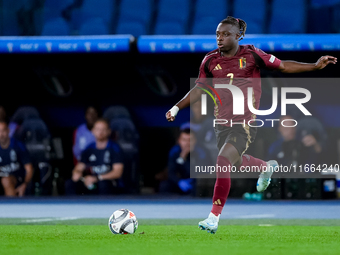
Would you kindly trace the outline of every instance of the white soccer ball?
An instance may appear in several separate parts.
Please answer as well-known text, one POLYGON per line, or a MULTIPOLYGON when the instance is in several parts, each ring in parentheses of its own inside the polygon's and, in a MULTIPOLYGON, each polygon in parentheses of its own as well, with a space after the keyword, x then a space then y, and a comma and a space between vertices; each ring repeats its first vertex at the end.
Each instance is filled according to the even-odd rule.
POLYGON ((110 229, 113 234, 134 234, 138 227, 138 222, 136 217, 135 214, 127 209, 119 209, 121 210, 117 210, 110 216, 109 220, 108 225, 110 229))

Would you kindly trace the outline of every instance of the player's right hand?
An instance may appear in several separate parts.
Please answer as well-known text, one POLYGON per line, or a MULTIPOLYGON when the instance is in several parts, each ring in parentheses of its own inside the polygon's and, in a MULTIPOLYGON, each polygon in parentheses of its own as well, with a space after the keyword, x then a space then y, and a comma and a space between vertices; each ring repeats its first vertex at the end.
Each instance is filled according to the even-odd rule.
POLYGON ((166 113, 166 117, 169 122, 170 122, 174 121, 177 114, 179 110, 178 106, 174 105, 176 106, 174 106, 166 113))
POLYGON ((170 122, 174 121, 175 119, 175 117, 173 116, 171 116, 171 112, 169 110, 166 114, 166 119, 170 122))

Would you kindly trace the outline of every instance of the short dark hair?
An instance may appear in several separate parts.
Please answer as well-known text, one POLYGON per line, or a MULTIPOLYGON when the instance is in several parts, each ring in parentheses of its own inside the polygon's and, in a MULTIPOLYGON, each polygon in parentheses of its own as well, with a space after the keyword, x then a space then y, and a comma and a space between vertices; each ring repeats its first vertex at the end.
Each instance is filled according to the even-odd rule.
POLYGON ((102 112, 100 107, 99 106, 95 104, 90 104, 92 105, 88 105, 85 109, 85 115, 89 109, 92 108, 97 112, 98 116, 98 117, 102 116, 102 112))
POLYGON ((186 134, 190 134, 191 133, 191 129, 190 128, 186 128, 181 130, 180 129, 180 134, 185 133, 186 134))
POLYGON ((233 16, 228 16, 228 17, 224 19, 219 23, 225 24, 229 24, 237 27, 238 29, 239 27, 241 37, 240 38, 239 40, 242 40, 244 38, 247 26, 246 22, 244 20, 237 18, 231 17, 233 16))
POLYGON ((110 125, 109 121, 105 118, 100 118, 95 121, 94 125, 98 122, 103 122, 107 124, 108 129, 110 129, 110 125))
POLYGON ((182 133, 191 135, 191 134, 195 136, 196 137, 197 137, 196 134, 196 132, 190 128, 183 128, 185 129, 181 129, 178 137, 180 137, 180 136, 182 133))

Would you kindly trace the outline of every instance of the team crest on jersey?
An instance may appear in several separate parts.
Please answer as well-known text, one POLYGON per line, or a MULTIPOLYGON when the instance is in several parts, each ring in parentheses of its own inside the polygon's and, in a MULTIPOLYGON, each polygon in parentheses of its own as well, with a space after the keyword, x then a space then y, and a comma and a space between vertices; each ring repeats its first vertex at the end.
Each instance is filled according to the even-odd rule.
POLYGON ((17 161, 17 155, 15 151, 13 150, 11 150, 10 153, 10 157, 11 161, 17 161))
POLYGON ((106 151, 104 155, 104 163, 110 163, 110 152, 108 151, 106 151))
POLYGON ((243 57, 239 59, 239 67, 240 69, 244 69, 246 66, 246 58, 243 57))

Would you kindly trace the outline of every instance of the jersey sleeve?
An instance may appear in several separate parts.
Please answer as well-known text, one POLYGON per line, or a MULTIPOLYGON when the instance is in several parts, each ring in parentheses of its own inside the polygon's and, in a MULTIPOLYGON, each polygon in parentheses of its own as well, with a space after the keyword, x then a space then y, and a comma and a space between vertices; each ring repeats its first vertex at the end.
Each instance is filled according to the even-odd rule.
POLYGON ((111 153, 111 158, 112 156, 111 160, 112 164, 119 163, 124 163, 124 155, 122 150, 118 144, 114 143, 112 145, 112 149, 114 153, 111 153))
POLYGON ((260 49, 254 47, 254 51, 255 55, 253 54, 257 65, 260 67, 268 68, 269 69, 278 69, 280 65, 281 61, 281 60, 277 58, 273 55, 272 54, 268 54, 260 49))
POLYGON ((209 59, 206 57, 205 57, 202 62, 200 66, 199 73, 199 75, 195 82, 199 87, 206 87, 206 85, 210 85, 209 80, 209 78, 212 78, 212 76, 210 72, 209 71, 209 64, 211 59, 209 59))
POLYGON ((90 148, 86 148, 82 153, 81 151, 80 157, 80 161, 78 162, 81 162, 87 165, 89 164, 89 152, 90 148))
POLYGON ((31 161, 29 153, 26 148, 26 147, 23 143, 19 142, 17 142, 17 152, 19 155, 22 165, 25 165, 31 163, 31 161))

